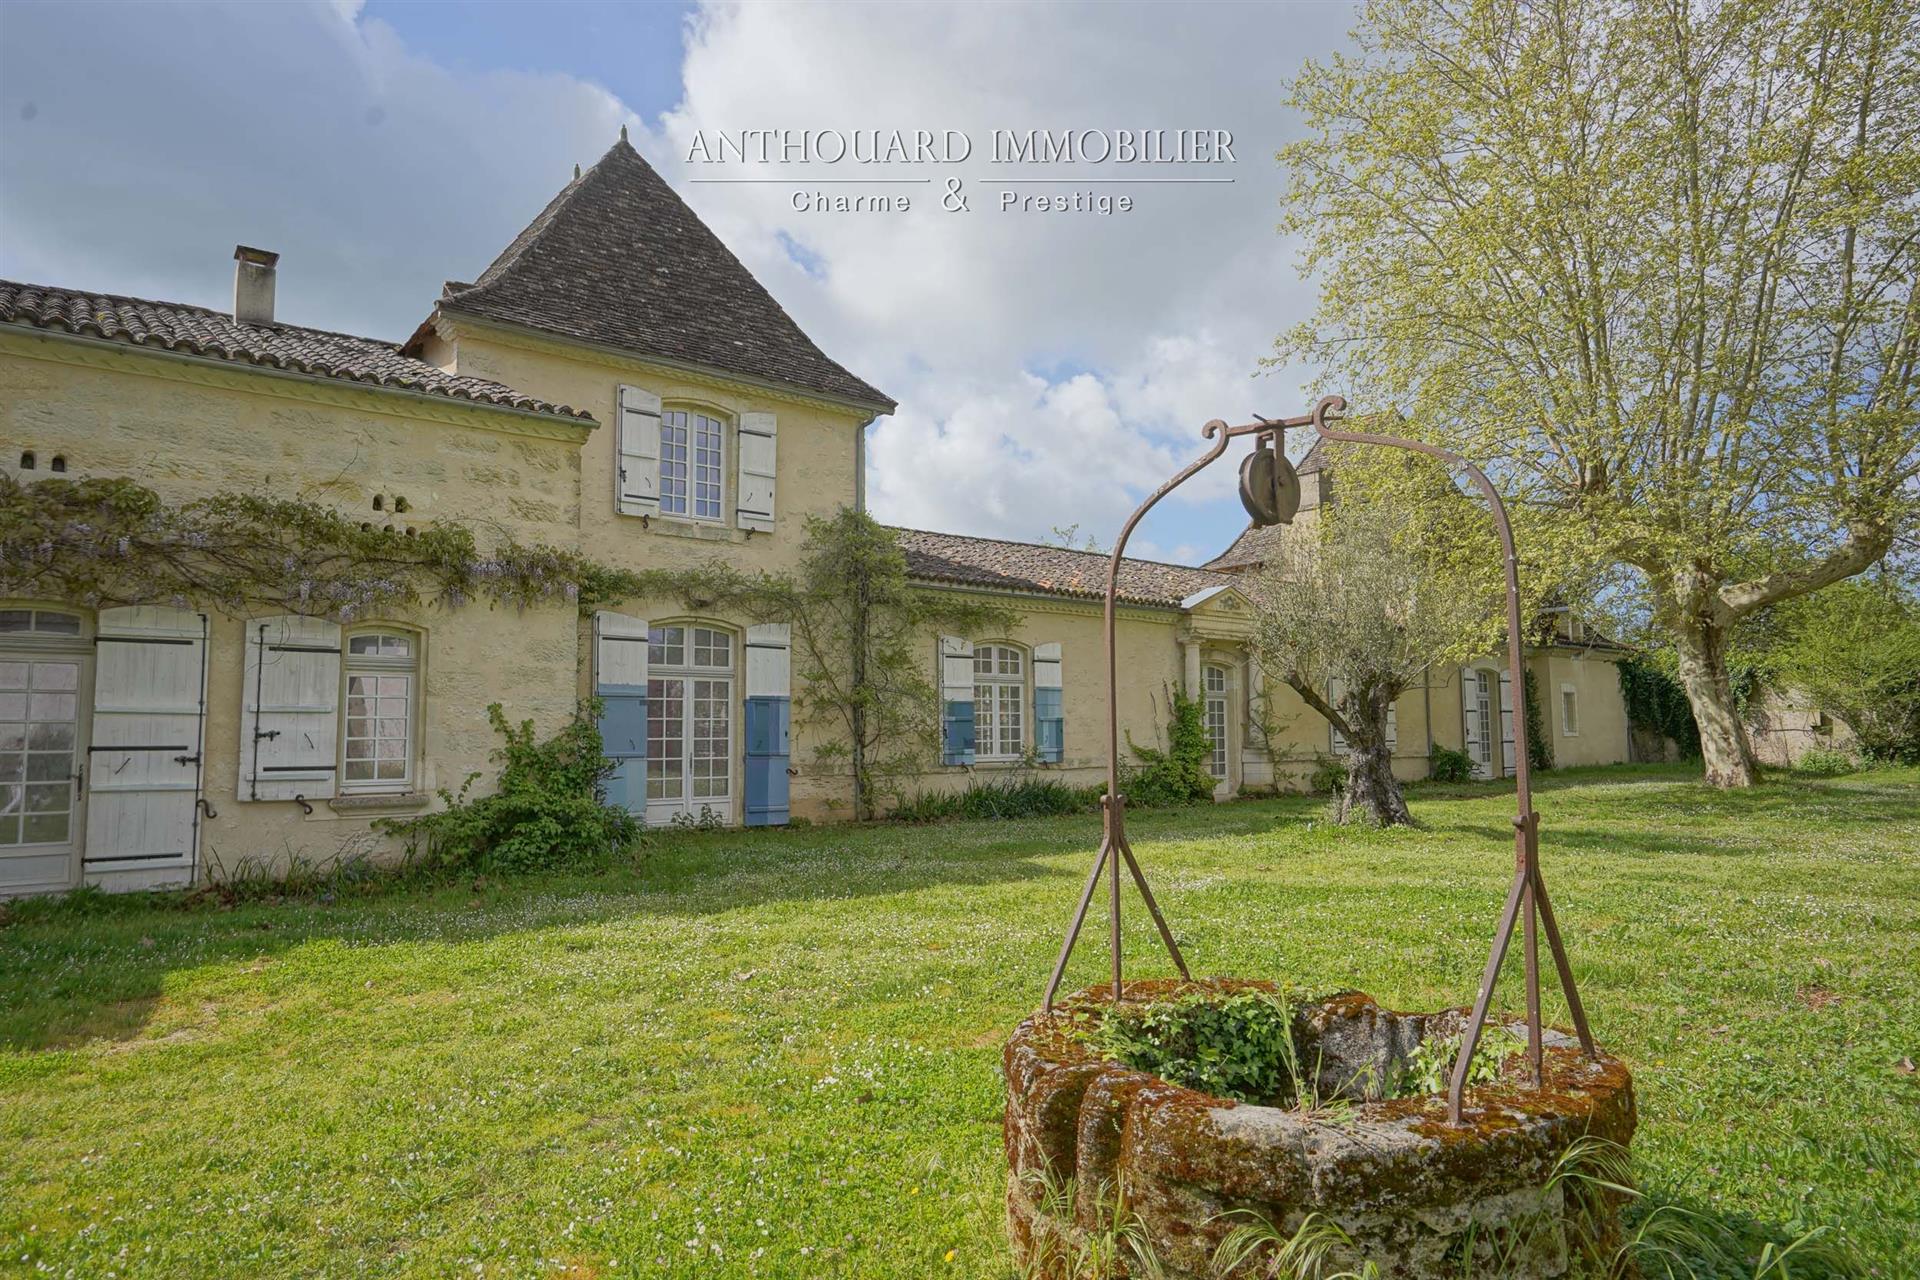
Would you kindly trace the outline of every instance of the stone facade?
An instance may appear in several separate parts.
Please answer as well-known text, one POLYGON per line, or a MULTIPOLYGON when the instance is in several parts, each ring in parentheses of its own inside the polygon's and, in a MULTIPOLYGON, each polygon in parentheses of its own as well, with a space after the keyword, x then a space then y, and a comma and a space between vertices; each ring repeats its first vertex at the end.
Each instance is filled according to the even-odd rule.
MULTIPOLYGON (((427 402, 382 391, 206 366, 166 354, 124 350, 58 335, 0 333, 0 464, 23 480, 41 478, 57 457, 71 476, 126 476, 177 502, 229 489, 310 497, 386 524, 485 517, 480 536, 577 547, 581 446, 593 429, 475 405, 427 402), (19 467, 27 453, 35 456, 33 472, 19 467)), ((206 800, 186 860, 155 868, 116 858, 87 870, 86 808, 76 809, 67 882, 19 887, 58 888, 85 881, 125 889, 325 861, 347 852, 393 852, 368 826, 371 815, 417 811, 440 785, 457 788, 469 772, 490 773, 495 738, 484 711, 492 701, 550 733, 570 715, 577 693, 576 609, 558 603, 504 615, 484 605, 351 620, 353 629, 393 628, 418 637, 414 774, 406 791, 349 801, 322 784, 307 803, 243 799, 244 617, 208 614, 198 791, 206 800)), ((15 599, 0 604, 70 610, 90 636, 98 615, 65 602, 15 599)), ((0 635, 0 653, 19 658, 27 639, 0 635)), ((83 715, 77 759, 88 761, 89 725, 83 715)), ((82 694, 90 687, 95 654, 82 658, 82 694)))

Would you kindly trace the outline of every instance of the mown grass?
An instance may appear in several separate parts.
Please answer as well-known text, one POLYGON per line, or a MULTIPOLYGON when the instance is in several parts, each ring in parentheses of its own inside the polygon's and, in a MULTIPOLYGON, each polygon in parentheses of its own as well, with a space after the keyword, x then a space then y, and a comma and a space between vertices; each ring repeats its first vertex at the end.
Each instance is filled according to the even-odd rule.
MULTIPOLYGON (((631 865, 599 873, 209 910, 123 901, 16 907, 0 933, 0 1272, 88 1276, 594 1276, 1005 1277, 998 1046, 1037 998, 1095 843, 1095 821, 1081 817, 660 838, 631 865)), ((1548 873, 1596 1033, 1635 1067, 1642 1109, 1636 1161, 1646 1189, 1761 1240, 1828 1224, 1885 1276, 1908 1275, 1920 1250, 1920 1081, 1900 1065, 1920 1053, 1920 770, 1772 781, 1747 795, 1711 794, 1671 769, 1555 774, 1540 793, 1548 873)), ((1511 867, 1510 796, 1494 787, 1418 791, 1416 832, 1331 830, 1308 797, 1136 816, 1131 832, 1196 970, 1359 987, 1398 1007, 1432 1008, 1469 999, 1511 867)), ((1170 971, 1133 902, 1126 939, 1140 976, 1170 971)), ((1098 982, 1106 957, 1096 928, 1075 960, 1074 986, 1098 982)))

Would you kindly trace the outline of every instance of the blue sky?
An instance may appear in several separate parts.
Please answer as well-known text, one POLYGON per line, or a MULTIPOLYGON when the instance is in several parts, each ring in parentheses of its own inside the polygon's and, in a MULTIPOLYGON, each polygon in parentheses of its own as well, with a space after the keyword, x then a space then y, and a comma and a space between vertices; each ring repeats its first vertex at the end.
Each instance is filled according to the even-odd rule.
MULTIPOLYGON (((426 315, 443 279, 470 279, 565 182, 574 163, 591 164, 626 125, 634 141, 827 352, 901 401, 870 433, 870 501, 883 519, 920 527, 1039 540, 1061 525, 1107 541, 1140 497, 1197 452, 1207 418, 1298 412, 1305 370, 1261 371, 1273 338, 1313 302, 1275 228, 1284 181, 1272 154, 1299 127, 1284 105, 1284 84, 1302 59, 1339 48, 1351 16, 1343 5, 424 4, 401 0, 293 0, 277 4, 67 5, 0 4, 0 275, 223 307, 230 296, 231 245, 245 241, 281 252, 280 314, 297 322, 399 339, 426 315), (1108 184, 1083 190, 1136 198, 1129 215, 938 210, 930 183, 911 212, 880 215, 796 212, 789 186, 698 184, 685 152, 696 131, 751 128, 962 129, 983 145, 993 129, 1230 129, 1236 160, 1207 170, 1232 182, 1185 186, 1108 184)), ((1189 560, 1216 553, 1241 526, 1229 458, 1150 518, 1133 545, 1138 554, 1189 560)), ((958 172, 985 206, 1008 175, 977 160, 953 170, 888 170, 941 179, 958 172)), ((1133 175, 1114 166, 1033 170, 1076 178, 1133 175)))

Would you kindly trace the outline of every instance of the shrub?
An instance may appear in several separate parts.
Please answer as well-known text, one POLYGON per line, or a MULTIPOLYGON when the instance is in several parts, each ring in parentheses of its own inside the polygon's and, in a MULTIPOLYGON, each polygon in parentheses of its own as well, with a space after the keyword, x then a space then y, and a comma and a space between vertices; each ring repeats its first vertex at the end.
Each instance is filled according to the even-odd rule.
POLYGON ((1310 790, 1316 793, 1338 794, 1344 791, 1349 771, 1345 761, 1337 757, 1319 754, 1316 758, 1316 764, 1309 776, 1308 783, 1310 790))
POLYGON ((1194 804, 1212 797, 1217 781, 1206 771, 1213 748, 1205 727, 1202 703, 1175 690, 1170 693, 1171 715, 1167 750, 1141 746, 1129 740, 1129 746, 1140 763, 1122 771, 1121 788, 1129 808, 1175 807, 1194 804))
POLYGON ((1077 787, 1058 780, 1019 775, 972 783, 964 790, 948 792, 925 792, 896 806, 889 816, 896 821, 923 823, 954 819, 1006 819, 1082 813, 1096 810, 1103 787, 1077 787))
POLYGON ((602 786, 615 767, 605 757, 597 725, 598 705, 590 702, 578 709, 569 724, 546 742, 536 742, 531 719, 511 726, 497 703, 488 707, 489 721, 505 741, 492 758, 504 764, 497 789, 488 796, 469 798, 478 773, 468 775, 457 794, 440 788, 443 811, 401 819, 384 819, 375 825, 405 839, 410 858, 434 867, 466 870, 515 871, 563 867, 602 858, 636 838, 639 828, 632 814, 604 802, 602 786))
POLYGON ((1858 766, 1856 760, 1846 752, 1831 747, 1813 747, 1804 753, 1793 765, 1795 771, 1809 776, 1822 777, 1838 776, 1854 772, 1858 766))
POLYGON ((1473 761, 1466 752, 1435 745, 1430 753, 1430 776, 1432 780, 1444 783, 1463 783, 1473 780, 1473 761))

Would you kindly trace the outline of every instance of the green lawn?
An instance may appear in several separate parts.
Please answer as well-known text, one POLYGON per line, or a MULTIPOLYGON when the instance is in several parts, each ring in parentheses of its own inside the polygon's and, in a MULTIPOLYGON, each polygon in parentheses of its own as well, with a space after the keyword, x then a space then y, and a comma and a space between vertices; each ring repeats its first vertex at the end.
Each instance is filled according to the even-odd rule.
MULTIPOLYGON (((86 1276, 1009 1276, 1002 1240, 999 1043, 1038 996, 1095 843, 1093 818, 672 837, 615 873, 223 910, 127 902, 18 906, 0 933, 0 1272, 86 1276)), ((1555 774, 1540 794, 1547 872, 1596 1034, 1635 1068, 1643 1111, 1636 1155, 1650 1194, 1783 1237, 1826 1223, 1854 1240, 1883 1276, 1906 1275, 1920 1252, 1920 1079, 1899 1065, 1920 1052, 1920 770, 1772 782, 1746 795, 1711 794, 1670 769, 1555 774)), ((1510 792, 1478 787, 1416 792, 1417 832, 1331 830, 1305 797, 1135 817, 1134 839, 1197 972, 1282 977, 1310 986, 1355 985, 1400 1008, 1433 1008, 1469 1000, 1511 869, 1510 792)), ((1169 971, 1133 899, 1127 941, 1141 977, 1169 971)), ((1076 957, 1073 986, 1096 983, 1107 960, 1098 925, 1076 957)))

